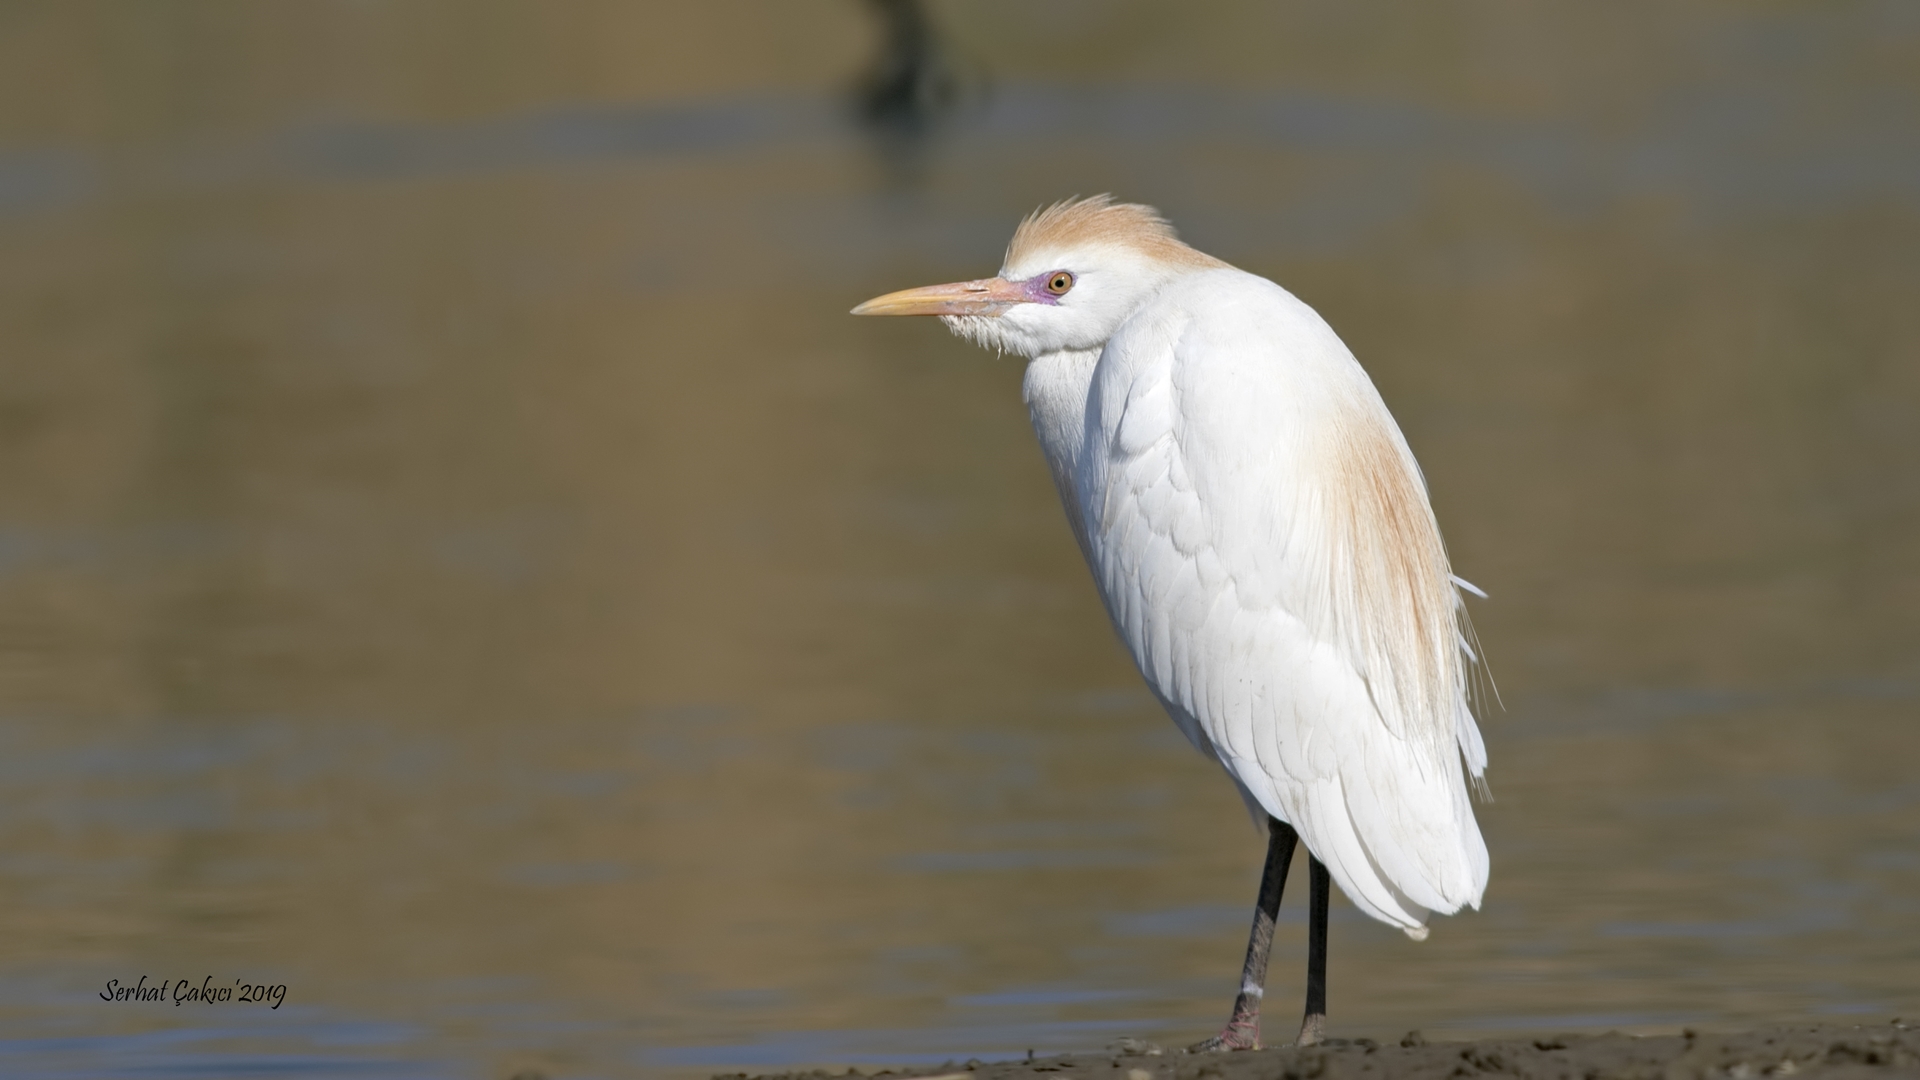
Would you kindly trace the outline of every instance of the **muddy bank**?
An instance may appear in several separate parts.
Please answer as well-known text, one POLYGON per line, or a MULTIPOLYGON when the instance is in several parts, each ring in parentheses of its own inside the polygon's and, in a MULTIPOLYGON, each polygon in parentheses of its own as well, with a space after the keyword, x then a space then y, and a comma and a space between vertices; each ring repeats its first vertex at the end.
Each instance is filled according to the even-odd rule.
MULTIPOLYGON (((1075 1080, 1339 1080, 1350 1078, 1422 1080, 1482 1076, 1507 1076, 1561 1080, 1752 1080, 1763 1077, 1920 1076, 1920 1026, 1897 1021, 1876 1025, 1779 1025, 1733 1034, 1688 1033, 1673 1036, 1577 1035, 1454 1042, 1425 1040, 1418 1032, 1385 1043, 1368 1039, 1336 1040, 1321 1046, 1206 1055, 1122 1051, 1042 1057, 1020 1062, 972 1062, 935 1068, 861 1069, 863 1076, 952 1080, 1075 1080)), ((784 1073, 759 1080, 812 1080, 848 1074, 842 1070, 784 1073)), ((715 1080, 744 1080, 747 1074, 724 1074, 715 1080)))

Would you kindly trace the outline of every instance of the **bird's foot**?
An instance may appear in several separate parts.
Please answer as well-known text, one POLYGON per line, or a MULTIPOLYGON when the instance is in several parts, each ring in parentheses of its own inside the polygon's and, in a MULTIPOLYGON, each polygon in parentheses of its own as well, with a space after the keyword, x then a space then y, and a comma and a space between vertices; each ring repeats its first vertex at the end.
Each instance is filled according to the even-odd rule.
POLYGON ((1188 1053, 1204 1053, 1260 1049, 1257 1016, 1244 1016, 1237 1013, 1218 1035, 1188 1047, 1188 1053))
POLYGON ((1305 1017, 1294 1045, 1298 1047, 1311 1046, 1325 1042, 1325 1015, 1321 1013, 1312 1013, 1305 1017))

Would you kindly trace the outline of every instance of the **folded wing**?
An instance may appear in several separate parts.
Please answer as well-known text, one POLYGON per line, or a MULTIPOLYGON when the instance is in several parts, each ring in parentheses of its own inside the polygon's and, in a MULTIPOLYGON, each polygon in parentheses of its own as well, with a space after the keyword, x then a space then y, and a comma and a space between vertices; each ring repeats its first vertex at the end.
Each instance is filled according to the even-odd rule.
POLYGON ((1489 864, 1467 794, 1466 769, 1480 776, 1486 756, 1465 697, 1466 663, 1455 587, 1416 463, 1369 379, 1324 321, 1277 285, 1232 269, 1189 276, 1131 319, 1111 340, 1096 366, 1076 487, 1093 569, 1114 622, 1146 678, 1192 741, 1222 762, 1251 803, 1292 824, 1353 901, 1373 916, 1423 937, 1426 912, 1479 904, 1489 864))

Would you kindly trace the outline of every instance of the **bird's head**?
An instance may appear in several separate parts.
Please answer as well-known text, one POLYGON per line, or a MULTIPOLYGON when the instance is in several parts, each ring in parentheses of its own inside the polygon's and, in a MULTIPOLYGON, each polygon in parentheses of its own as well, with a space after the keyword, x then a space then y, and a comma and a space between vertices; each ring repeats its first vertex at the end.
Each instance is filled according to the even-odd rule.
POLYGON ((1029 215, 1017 229, 996 277, 899 291, 870 300, 851 310, 854 315, 936 315, 955 332, 980 344, 1031 358, 1057 352, 1099 349, 1138 307, 1172 279, 1186 273, 1227 265, 1180 242, 1171 226, 1152 207, 1114 202, 1108 195, 1059 203, 1029 215))

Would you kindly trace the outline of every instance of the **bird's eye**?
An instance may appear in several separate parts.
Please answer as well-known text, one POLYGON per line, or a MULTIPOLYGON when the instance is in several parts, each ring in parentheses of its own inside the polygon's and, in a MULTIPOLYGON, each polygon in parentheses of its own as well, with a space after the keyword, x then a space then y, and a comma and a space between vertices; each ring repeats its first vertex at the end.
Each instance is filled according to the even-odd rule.
POLYGON ((1049 279, 1046 287, 1049 293, 1057 296, 1066 294, 1075 283, 1074 275, 1068 272, 1061 271, 1053 274, 1049 279))

